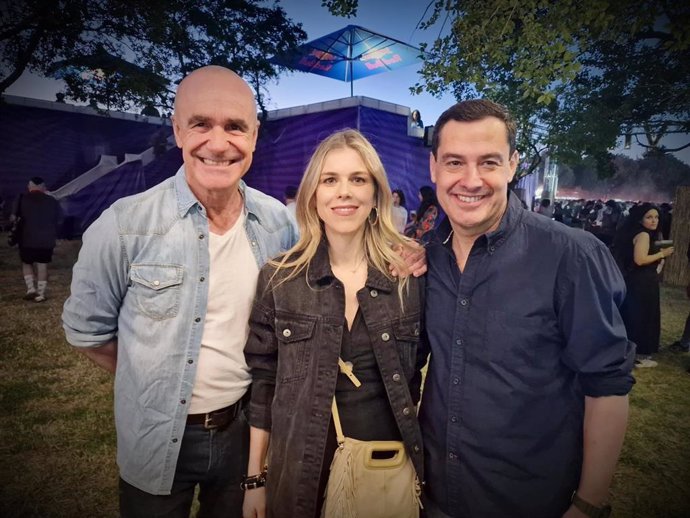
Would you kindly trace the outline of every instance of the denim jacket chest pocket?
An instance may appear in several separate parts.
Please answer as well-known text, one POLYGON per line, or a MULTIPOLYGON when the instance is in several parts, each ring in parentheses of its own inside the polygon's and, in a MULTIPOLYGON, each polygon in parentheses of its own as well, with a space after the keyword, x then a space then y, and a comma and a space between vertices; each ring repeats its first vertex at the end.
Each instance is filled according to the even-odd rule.
POLYGON ((279 361, 277 369, 276 381, 280 383, 287 383, 303 379, 307 376, 316 321, 316 317, 311 317, 303 315, 287 314, 276 313, 274 330, 279 347, 279 361))
POLYGON ((398 348, 398 352, 405 375, 409 379, 413 376, 416 366, 416 358, 420 337, 420 314, 405 317, 393 323, 393 331, 398 348))
POLYGON ((163 320, 177 316, 179 308, 182 282, 184 277, 184 267, 177 265, 171 265, 148 263, 131 264, 130 273, 130 290, 137 306, 145 315, 154 320, 163 320))

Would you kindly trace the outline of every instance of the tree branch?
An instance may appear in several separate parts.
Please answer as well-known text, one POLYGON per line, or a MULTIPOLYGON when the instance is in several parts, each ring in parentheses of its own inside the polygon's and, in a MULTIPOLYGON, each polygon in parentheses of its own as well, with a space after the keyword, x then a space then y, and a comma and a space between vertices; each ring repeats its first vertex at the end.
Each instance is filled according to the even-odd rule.
POLYGON ((15 64, 14 70, 6 77, 0 81, 0 93, 2 93, 22 75, 31 59, 35 50, 36 50, 44 34, 44 31, 42 27, 36 28, 31 37, 23 52, 18 55, 15 64))

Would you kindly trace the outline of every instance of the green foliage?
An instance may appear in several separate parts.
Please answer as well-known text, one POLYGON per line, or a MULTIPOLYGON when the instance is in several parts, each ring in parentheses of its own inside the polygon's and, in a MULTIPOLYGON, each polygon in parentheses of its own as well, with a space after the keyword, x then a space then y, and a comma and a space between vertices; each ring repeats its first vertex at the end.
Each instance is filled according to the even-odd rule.
POLYGON ((266 7, 254 0, 211 0, 203 2, 184 0, 151 0, 147 2, 134 2, 130 0, 19 0, 4 3, 0 9, 0 93, 26 70, 43 75, 65 79, 67 97, 82 102, 90 101, 106 107, 123 110, 150 102, 163 109, 171 108, 174 85, 189 72, 203 65, 214 64, 230 67, 248 80, 254 88, 261 104, 266 82, 277 76, 279 69, 268 61, 269 55, 295 47, 307 38, 300 24, 292 23, 280 6, 266 7))
POLYGON ((529 151, 535 152, 534 140, 547 146, 554 158, 573 162, 585 155, 594 157, 603 176, 614 175, 608 150, 615 147, 617 137, 628 128, 643 128, 642 134, 662 133, 672 127, 689 130, 690 82, 689 40, 686 29, 690 11, 686 3, 655 0, 632 1, 566 0, 555 2, 536 0, 517 2, 507 0, 450 2, 436 0, 432 14, 423 26, 430 29, 443 16, 453 20, 450 33, 437 39, 431 47, 422 72, 423 84, 417 84, 416 91, 424 89, 436 94, 451 90, 459 100, 477 96, 487 97, 505 103, 516 117, 529 151), (540 135, 523 135, 533 130, 535 122, 547 130, 540 135))
POLYGON ((335 16, 351 18, 357 15, 358 0, 322 0, 321 7, 325 7, 335 16))

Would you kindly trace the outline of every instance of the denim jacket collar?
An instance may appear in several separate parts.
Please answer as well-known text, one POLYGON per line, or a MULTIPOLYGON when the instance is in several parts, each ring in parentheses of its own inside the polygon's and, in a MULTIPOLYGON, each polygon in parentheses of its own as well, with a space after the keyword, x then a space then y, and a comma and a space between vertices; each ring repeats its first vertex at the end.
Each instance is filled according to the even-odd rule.
MULTIPOLYGON (((326 240, 322 239, 313 258, 310 262, 308 269, 308 274, 309 283, 313 285, 319 284, 323 285, 332 283, 335 278, 331 268, 328 253, 328 244, 326 240)), ((393 290, 397 282, 388 278, 382 273, 370 265, 368 268, 367 279, 365 284, 368 288, 389 292, 393 290)))

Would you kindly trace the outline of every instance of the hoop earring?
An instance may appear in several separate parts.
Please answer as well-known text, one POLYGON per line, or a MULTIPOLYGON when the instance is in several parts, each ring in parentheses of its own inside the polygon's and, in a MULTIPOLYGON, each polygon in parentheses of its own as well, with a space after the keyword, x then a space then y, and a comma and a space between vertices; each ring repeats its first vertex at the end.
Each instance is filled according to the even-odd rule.
POLYGON ((368 220, 371 226, 375 226, 378 223, 379 219, 379 214, 378 209, 377 207, 373 207, 368 217, 368 220), (372 220, 372 214, 375 214, 375 217, 373 221, 372 220))

